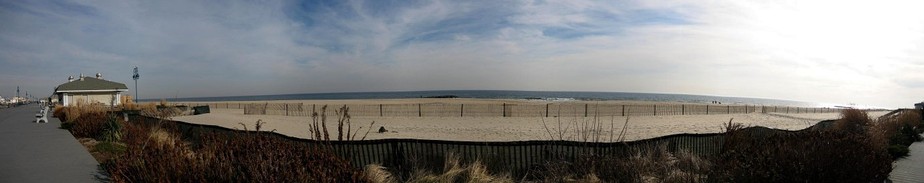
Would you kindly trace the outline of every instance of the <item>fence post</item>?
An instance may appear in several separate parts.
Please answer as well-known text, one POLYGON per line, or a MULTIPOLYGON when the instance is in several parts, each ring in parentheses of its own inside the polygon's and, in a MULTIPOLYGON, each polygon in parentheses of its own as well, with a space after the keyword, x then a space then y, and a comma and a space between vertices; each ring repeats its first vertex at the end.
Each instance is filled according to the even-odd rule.
POLYGON ((383 104, 381 104, 379 105, 380 113, 380 117, 383 117, 383 104))
POLYGON ((730 105, 727 105, 727 114, 730 114, 730 105))
POLYGON ((421 104, 418 104, 418 117, 422 117, 422 113, 421 104))
POLYGON ((657 105, 653 105, 653 116, 656 116, 657 114, 657 105))
POLYGON ((682 109, 682 111, 681 115, 685 115, 685 105, 681 105, 682 109))
POLYGON ((546 104, 545 117, 548 117, 549 109, 549 105, 551 104, 548 103, 546 104))
POLYGON ((502 117, 507 117, 506 114, 506 103, 503 103, 502 106, 503 110, 502 111, 503 115, 502 113, 502 117))
POLYGON ((588 104, 585 103, 584 117, 588 117, 588 104))
POLYGON ((626 116, 626 105, 622 105, 622 116, 626 116))
POLYGON ((460 117, 464 117, 464 104, 460 104, 460 117))
POLYGON ((288 108, 289 104, 287 102, 285 105, 286 116, 289 116, 289 106, 288 108))
POLYGON ((709 112, 709 105, 706 105, 706 113, 708 116, 709 112))
POLYGON ((312 115, 316 113, 316 104, 312 104, 312 115))

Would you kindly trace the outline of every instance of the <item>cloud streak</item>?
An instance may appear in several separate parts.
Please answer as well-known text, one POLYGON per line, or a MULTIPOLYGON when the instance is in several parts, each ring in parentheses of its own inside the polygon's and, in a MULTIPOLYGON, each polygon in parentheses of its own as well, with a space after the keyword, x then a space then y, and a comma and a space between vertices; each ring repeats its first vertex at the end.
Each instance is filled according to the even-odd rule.
POLYGON ((719 1, 715 2, 579 1, 278 1, 265 2, 233 1, 198 2, 178 1, 132 2, 99 0, 78 2, 56 1, 0 2, 0 20, 6 24, 0 31, 0 95, 11 95, 16 85, 47 95, 69 75, 103 73, 106 78, 130 84, 132 66, 140 66, 142 73, 141 98, 152 98, 270 94, 318 92, 468 89, 611 91, 679 93, 774 98, 835 103, 853 103, 900 108, 914 102, 924 89, 924 80, 917 72, 924 68, 924 23, 922 13, 911 8, 915 2, 892 1, 872 4, 818 1, 766 2, 719 1))

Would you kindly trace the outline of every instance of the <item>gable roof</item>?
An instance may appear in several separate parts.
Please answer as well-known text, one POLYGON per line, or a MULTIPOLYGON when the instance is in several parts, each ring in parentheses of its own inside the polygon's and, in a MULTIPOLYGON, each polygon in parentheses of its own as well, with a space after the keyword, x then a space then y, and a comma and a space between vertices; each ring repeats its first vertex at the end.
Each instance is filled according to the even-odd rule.
POLYGON ((102 90, 111 91, 128 91, 126 85, 121 83, 90 77, 84 77, 62 84, 55 88, 55 92, 72 91, 102 90))

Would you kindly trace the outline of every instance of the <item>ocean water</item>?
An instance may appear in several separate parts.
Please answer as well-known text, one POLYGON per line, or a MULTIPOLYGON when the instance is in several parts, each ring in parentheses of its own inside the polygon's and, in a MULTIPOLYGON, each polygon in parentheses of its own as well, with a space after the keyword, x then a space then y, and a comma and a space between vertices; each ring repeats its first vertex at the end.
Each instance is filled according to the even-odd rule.
MULTIPOLYGON (((835 107, 831 105, 809 102, 772 99, 714 96, 678 94, 640 93, 618 92, 570 92, 548 91, 521 91, 499 90, 446 90, 442 91, 411 91, 389 92, 360 92, 326 93, 287 94, 277 95, 233 96, 166 99, 170 101, 244 101, 267 100, 299 100, 322 99, 382 99, 415 98, 452 95, 461 98, 500 99, 523 99, 557 101, 584 100, 582 101, 615 100, 664 101, 673 102, 709 103, 716 101, 726 104, 783 106, 812 107, 835 107)), ((148 99, 143 101, 157 101, 160 99, 148 99)))

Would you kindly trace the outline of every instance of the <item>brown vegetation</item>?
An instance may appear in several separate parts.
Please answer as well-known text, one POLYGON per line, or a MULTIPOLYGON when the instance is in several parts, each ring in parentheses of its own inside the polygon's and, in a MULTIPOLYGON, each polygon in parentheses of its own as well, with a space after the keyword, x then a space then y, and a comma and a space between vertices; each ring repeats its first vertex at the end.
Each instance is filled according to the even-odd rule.
POLYGON ((493 175, 489 173, 487 167, 480 161, 475 161, 464 165, 457 156, 451 153, 446 156, 443 168, 441 172, 431 172, 424 169, 417 169, 412 172, 409 177, 403 180, 399 177, 388 171, 387 168, 376 164, 367 165, 363 173, 365 181, 379 183, 391 183, 400 182, 417 183, 440 182, 495 182, 499 183, 508 182, 515 182, 507 175, 493 175))
MULTIPOLYGON (((207 131, 180 132, 173 123, 143 121, 135 120, 127 122, 112 117, 106 109, 90 106, 56 107, 54 114, 70 125, 71 132, 87 144, 92 144, 95 158, 100 159, 114 182, 355 182, 359 181, 380 182, 514 182, 507 171, 492 169, 479 161, 461 162, 459 158, 451 154, 442 162, 443 170, 436 172, 410 164, 391 169, 377 165, 366 166, 365 170, 353 169, 350 162, 335 155, 329 144, 300 142, 260 133, 262 123, 258 121, 252 131, 232 132, 207 131)), ((920 139, 917 135, 924 126, 919 112, 911 111, 902 112, 892 117, 875 120, 860 110, 842 110, 842 116, 830 129, 816 128, 793 132, 778 131, 765 128, 747 128, 729 121, 720 153, 714 156, 699 156, 687 151, 672 152, 664 145, 630 147, 626 152, 606 154, 585 154, 572 161, 551 161, 530 169, 522 181, 565 182, 880 182, 886 178, 892 167, 893 149, 920 139)), ((611 120, 608 130, 600 119, 589 121, 558 122, 558 128, 545 127, 548 137, 559 140, 582 140, 586 142, 621 141, 621 134, 614 139, 617 124, 611 120), (563 135, 567 131, 575 131, 571 137, 563 135), (603 138, 609 130, 609 139, 603 138)), ((331 141, 324 105, 319 113, 313 113, 309 131, 314 140, 331 141)), ((343 107, 337 110, 337 140, 356 140, 358 129, 351 129, 349 108, 343 107)), ((143 114, 165 119, 176 113, 150 105, 121 106, 126 109, 141 110, 143 114)), ((623 125, 622 134, 629 119, 623 125)))
MULTIPOLYGON (((125 122, 108 112, 108 108, 81 105, 73 107, 56 107, 54 114, 65 121, 63 127, 68 128, 88 149, 107 171, 114 182, 302 182, 356 182, 361 176, 357 170, 352 169, 349 162, 336 156, 328 146, 298 142, 254 132, 235 133, 208 132, 182 135, 172 123, 167 123, 162 120, 150 122, 136 120, 125 122)), ((176 113, 168 108, 149 105, 120 106, 126 109, 140 110, 143 114, 165 119, 176 113)), ((260 131, 259 122, 255 130, 260 131)))
POLYGON ((118 182, 255 182, 353 182, 361 175, 351 168, 349 162, 337 157, 326 147, 290 141, 282 138, 252 133, 240 133, 228 134, 217 132, 205 132, 188 140, 179 137, 178 133, 167 123, 150 126, 131 124, 127 126, 124 141, 128 148, 123 155, 107 163, 106 168, 111 174, 112 180, 118 182))
POLYGON ((601 155, 584 155, 575 162, 559 161, 550 162, 537 169, 531 170, 528 178, 544 182, 702 182, 706 181, 713 165, 709 159, 695 155, 688 151, 670 152, 664 144, 641 148, 633 148, 627 153, 621 153, 601 155))
POLYGON ((725 145, 716 159, 715 179, 721 182, 880 182, 886 178, 891 170, 891 157, 872 140, 865 135, 830 130, 807 130, 797 132, 760 135, 752 133, 741 133, 733 132, 727 133, 725 145))

